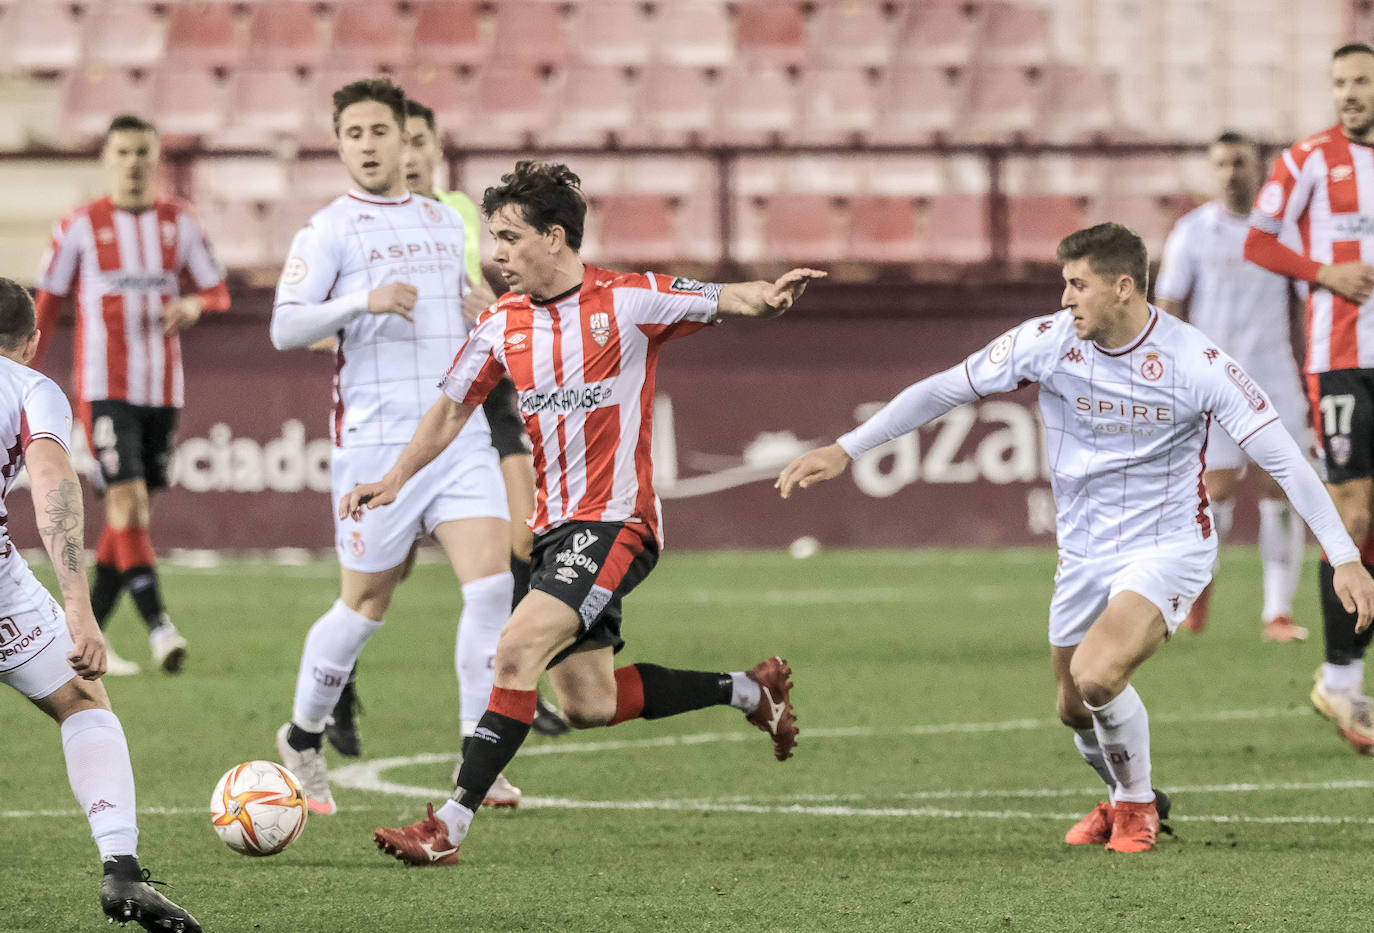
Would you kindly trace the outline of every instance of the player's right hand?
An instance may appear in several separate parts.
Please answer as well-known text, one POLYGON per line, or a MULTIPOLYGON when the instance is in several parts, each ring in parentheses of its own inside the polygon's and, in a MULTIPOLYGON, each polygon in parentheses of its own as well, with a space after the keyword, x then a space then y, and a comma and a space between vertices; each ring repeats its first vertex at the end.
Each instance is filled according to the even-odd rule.
POLYGON ((368 312, 374 314, 397 314, 409 321, 413 321, 412 313, 418 298, 418 292, 415 286, 404 282, 393 282, 371 290, 368 295, 368 312))
POLYGON ((1350 261, 1322 266, 1318 273, 1318 283, 1338 295, 1360 305, 1364 304, 1374 292, 1374 268, 1360 261, 1350 261))
POLYGON ((340 519, 351 518, 355 521, 361 521, 364 507, 374 509, 394 502, 397 492, 385 481, 355 485, 354 489, 345 495, 340 502, 338 514, 340 519))
POLYGON ((89 609, 83 610, 68 610, 68 627, 73 643, 73 649, 68 653, 67 660, 76 674, 86 680, 97 680, 107 671, 107 647, 102 633, 89 609))
POLYGON ((781 497, 785 499, 789 497, 793 489, 799 487, 804 489, 816 484, 833 478, 841 474, 850 462, 850 457, 839 444, 836 443, 810 451, 794 460, 782 470, 775 484, 775 488, 779 489, 781 497))
POLYGON ((1374 618, 1374 580, 1359 560, 1353 560, 1336 566, 1333 573, 1333 588, 1346 611, 1356 614, 1356 632, 1362 632, 1369 627, 1374 618))

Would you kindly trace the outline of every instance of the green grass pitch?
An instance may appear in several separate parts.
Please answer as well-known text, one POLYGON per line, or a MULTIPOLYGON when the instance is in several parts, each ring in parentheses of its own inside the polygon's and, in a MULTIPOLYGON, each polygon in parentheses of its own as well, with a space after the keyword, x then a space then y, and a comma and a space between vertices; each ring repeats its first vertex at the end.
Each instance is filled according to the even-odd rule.
MULTIPOLYGON (((771 553, 669 553, 626 606, 624 663, 639 660, 710 670, 742 669, 775 652, 792 662, 802 737, 794 760, 775 763, 767 740, 731 709, 711 709, 656 723, 636 722, 552 740, 534 737, 507 772, 529 799, 517 813, 480 813, 457 868, 408 869, 373 848, 373 827, 411 822, 444 797, 459 733, 451 648, 460 592, 445 566, 420 565, 362 658, 364 760, 335 789, 341 813, 311 818, 301 838, 276 858, 252 859, 231 853, 210 830, 207 801, 219 774, 242 759, 274 757, 273 731, 288 716, 302 636, 337 593, 332 563, 283 568, 264 562, 228 562, 218 569, 163 568, 168 604, 192 644, 187 671, 177 678, 152 672, 107 683, 130 741, 139 790, 142 861, 210 931, 831 931, 1340 931, 1364 927, 1362 890, 1373 839, 1374 760, 1358 758, 1306 704, 1312 673, 1322 658, 1313 566, 1308 567, 1297 605, 1314 638, 1303 646, 1259 642, 1259 570, 1253 549, 1228 548, 1205 634, 1180 633, 1135 679, 1152 717, 1155 784, 1174 794, 1176 834, 1150 855, 1122 857, 1063 845, 1063 832, 1100 797, 1100 784, 1056 721, 1044 625, 1054 558, 1050 551, 827 551, 805 561, 771 553)), ((1 692, 0 825, 1 931, 105 930, 96 899, 99 871, 93 845, 68 789, 56 728, 13 691, 1 692)), ((147 663, 143 630, 126 604, 109 629, 122 655, 147 663)))

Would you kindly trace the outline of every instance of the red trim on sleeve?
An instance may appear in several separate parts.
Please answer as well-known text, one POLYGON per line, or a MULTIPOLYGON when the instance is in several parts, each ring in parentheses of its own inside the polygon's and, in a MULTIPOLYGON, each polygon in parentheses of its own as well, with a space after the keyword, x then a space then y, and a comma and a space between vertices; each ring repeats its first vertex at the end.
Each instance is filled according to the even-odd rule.
POLYGON ((1280 242, 1277 236, 1251 226, 1248 232, 1244 246, 1244 259, 1270 271, 1316 285, 1322 264, 1304 256, 1280 242))
POLYGON ((1253 430, 1248 434, 1241 441, 1237 442, 1237 446, 1242 447, 1256 435, 1260 431, 1279 420, 1280 419, 1276 416, 1253 430))

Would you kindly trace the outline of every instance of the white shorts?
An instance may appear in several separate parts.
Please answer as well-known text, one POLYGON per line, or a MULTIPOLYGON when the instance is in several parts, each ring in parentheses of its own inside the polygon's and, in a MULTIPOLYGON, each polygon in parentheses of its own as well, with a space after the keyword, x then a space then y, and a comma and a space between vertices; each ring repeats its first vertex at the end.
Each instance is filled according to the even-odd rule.
POLYGON ((1074 646, 1081 642, 1092 625, 1105 609, 1110 599, 1124 591, 1138 593, 1159 608, 1171 635, 1182 622, 1196 599, 1209 582, 1216 553, 1215 535, 1203 543, 1189 537, 1161 546, 1138 549, 1102 557, 1087 558, 1061 554, 1055 578, 1055 588, 1050 607, 1049 644, 1058 647, 1074 646))
POLYGON ((0 560, 0 680, 31 699, 42 699, 77 676, 67 660, 74 647, 62 609, 36 578, 21 557, 13 550, 9 556, 0 560))
POLYGON ((337 555, 342 567, 371 574, 401 565, 417 537, 430 533, 443 522, 478 517, 510 518, 499 460, 486 432, 463 432, 448 448, 407 482, 395 502, 375 510, 364 509, 362 520, 338 519, 338 503, 356 484, 379 481, 405 448, 401 445, 334 449, 331 467, 337 555))
MULTIPOLYGON (((1308 403, 1300 385, 1296 381, 1289 385, 1277 385, 1264 387, 1283 426, 1305 453, 1315 448, 1308 416, 1308 403)), ((1239 470, 1251 462, 1245 453, 1225 431, 1213 425, 1209 433, 1205 457, 1205 469, 1210 470, 1239 470)))

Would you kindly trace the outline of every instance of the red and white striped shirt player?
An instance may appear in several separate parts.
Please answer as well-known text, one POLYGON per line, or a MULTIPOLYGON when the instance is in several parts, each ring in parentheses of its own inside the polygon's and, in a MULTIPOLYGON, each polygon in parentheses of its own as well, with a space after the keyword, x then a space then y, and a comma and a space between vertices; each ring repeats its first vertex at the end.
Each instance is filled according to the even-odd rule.
POLYGON ((76 331, 73 390, 81 405, 94 400, 117 400, 148 407, 183 407, 184 381, 179 333, 165 333, 161 315, 164 303, 180 296, 180 276, 187 275, 197 290, 205 311, 224 311, 230 306, 224 271, 188 204, 177 199, 158 199, 148 208, 134 212, 116 207, 108 195, 72 211, 55 226, 51 245, 41 262, 36 305, 38 325, 43 334, 40 357, 50 339, 64 299, 75 291, 76 331))

